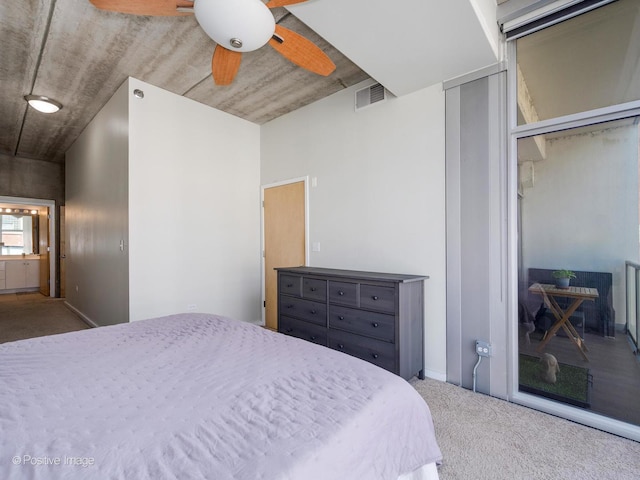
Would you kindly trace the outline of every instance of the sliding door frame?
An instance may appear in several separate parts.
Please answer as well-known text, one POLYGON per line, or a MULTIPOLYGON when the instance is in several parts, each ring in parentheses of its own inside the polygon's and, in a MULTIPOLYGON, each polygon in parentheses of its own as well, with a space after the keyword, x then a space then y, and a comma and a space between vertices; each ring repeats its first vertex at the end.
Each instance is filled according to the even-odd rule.
POLYGON ((522 138, 637 116, 640 116, 640 100, 559 117, 525 125, 517 126, 517 78, 516 39, 507 43, 508 60, 507 79, 508 119, 509 138, 508 143, 508 183, 507 188, 508 200, 508 259, 509 311, 510 325, 508 380, 509 398, 513 402, 637 441, 640 441, 640 427, 581 409, 518 391, 518 312, 517 308, 518 294, 518 199, 517 160, 517 141, 522 138))

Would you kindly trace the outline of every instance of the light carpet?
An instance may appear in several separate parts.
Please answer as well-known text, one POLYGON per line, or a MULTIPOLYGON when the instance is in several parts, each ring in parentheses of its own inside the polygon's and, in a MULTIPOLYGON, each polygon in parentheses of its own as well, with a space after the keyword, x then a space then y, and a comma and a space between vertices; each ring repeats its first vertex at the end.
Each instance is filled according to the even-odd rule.
POLYGON ((443 464, 439 470, 440 480, 501 480, 609 480, 625 480, 640 479, 640 443, 625 439, 560 418, 449 384, 430 379, 422 380, 413 379, 411 383, 427 402, 432 412, 437 437, 443 456, 443 464))
POLYGON ((0 295, 0 343, 79 330, 89 328, 85 323, 65 306, 64 299, 47 297, 37 293, 4 294, 0 295))

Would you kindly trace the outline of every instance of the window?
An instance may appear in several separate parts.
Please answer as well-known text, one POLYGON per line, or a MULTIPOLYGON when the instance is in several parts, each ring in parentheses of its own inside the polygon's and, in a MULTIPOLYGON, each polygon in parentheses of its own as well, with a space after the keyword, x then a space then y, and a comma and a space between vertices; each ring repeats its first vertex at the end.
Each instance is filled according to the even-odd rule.
POLYGON ((640 99, 640 34, 639 17, 640 3, 634 0, 620 0, 516 40, 517 58, 518 125, 529 124, 562 116, 628 102, 640 99))
POLYGON ((34 223, 30 215, 23 215, 1 214, 1 238, 0 242, 2 250, 2 255, 12 255, 29 254, 34 253, 33 246, 33 227, 34 223))
POLYGON ((629 270, 640 269, 640 1, 619 0, 510 42, 510 85, 514 86, 511 102, 511 161, 517 172, 514 178, 517 208, 518 308, 517 382, 513 390, 539 399, 521 401, 536 406, 546 401, 545 409, 623 435, 608 418, 640 427, 640 370, 637 357, 637 322, 628 316, 629 309, 636 311, 637 286, 628 286, 629 270), (556 286, 554 272, 571 270, 570 288, 556 286))

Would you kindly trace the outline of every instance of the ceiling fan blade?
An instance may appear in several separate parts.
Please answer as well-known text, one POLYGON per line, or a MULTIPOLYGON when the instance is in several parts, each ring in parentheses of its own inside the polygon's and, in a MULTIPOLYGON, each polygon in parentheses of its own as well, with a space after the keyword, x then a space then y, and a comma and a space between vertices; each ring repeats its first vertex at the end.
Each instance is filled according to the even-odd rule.
POLYGON ((308 0, 271 0, 265 4, 269 8, 283 7, 295 4, 300 3, 306 2, 308 0))
POLYGON ((192 15, 193 11, 188 11, 182 10, 193 8, 193 1, 185 0, 145 0, 141 1, 121 0, 89 0, 96 8, 111 11, 128 14, 150 16, 177 16, 192 15))
POLYGON ((216 85, 228 85, 232 83, 240 66, 242 56, 242 52, 233 51, 220 46, 221 45, 216 45, 212 60, 212 73, 214 81, 216 85))
POLYGON ((308 39, 293 31, 279 25, 276 25, 274 37, 268 43, 282 55, 293 63, 312 72, 320 75, 327 76, 335 70, 335 65, 327 55, 316 45, 308 39))

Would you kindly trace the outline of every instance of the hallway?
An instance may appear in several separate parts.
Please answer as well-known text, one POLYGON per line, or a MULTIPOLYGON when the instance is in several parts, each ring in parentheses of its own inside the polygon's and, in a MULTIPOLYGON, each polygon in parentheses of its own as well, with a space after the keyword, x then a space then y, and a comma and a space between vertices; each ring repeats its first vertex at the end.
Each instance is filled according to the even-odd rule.
POLYGON ((4 294, 0 296, 0 343, 85 329, 91 328, 86 324, 64 305, 64 299, 46 297, 38 292, 30 293, 4 294))

